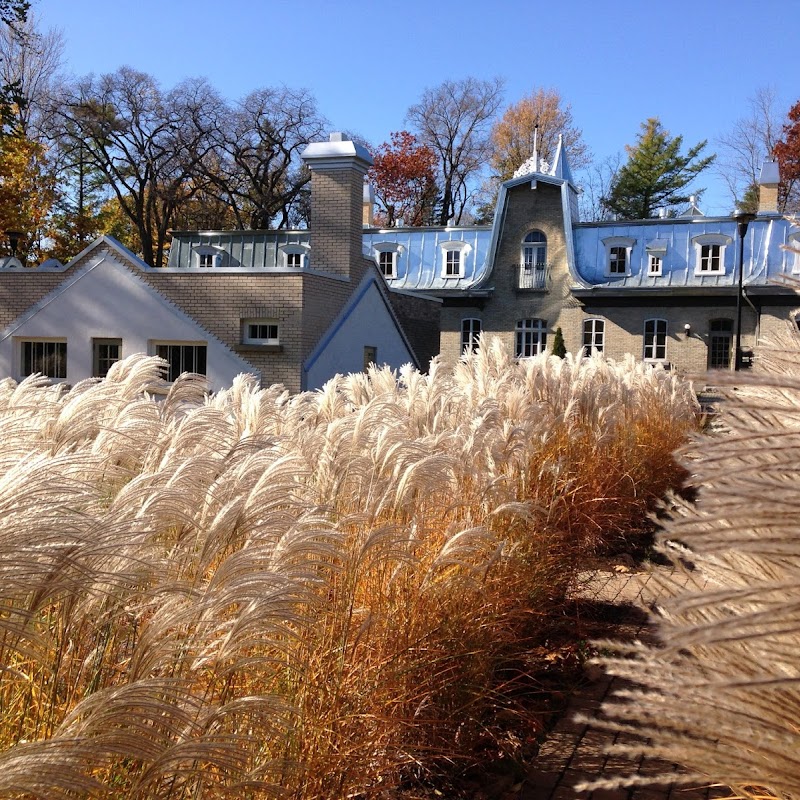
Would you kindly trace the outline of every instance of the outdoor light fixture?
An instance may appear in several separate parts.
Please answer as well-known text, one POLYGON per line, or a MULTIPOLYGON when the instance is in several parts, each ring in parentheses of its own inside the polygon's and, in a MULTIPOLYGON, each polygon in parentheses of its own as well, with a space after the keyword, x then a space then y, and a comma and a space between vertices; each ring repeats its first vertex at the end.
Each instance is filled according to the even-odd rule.
POLYGON ((687 322, 684 326, 684 330, 687 336, 689 336, 691 331, 691 325, 687 322))
POLYGON ((749 224, 755 219, 756 215, 750 212, 740 211, 733 215, 736 221, 739 240, 738 257, 738 284, 736 300, 736 319, 735 352, 734 370, 740 370, 742 365, 741 344, 741 331, 743 284, 744 260, 744 240, 749 224))
POLYGON ((22 232, 14 230, 9 230, 4 232, 8 238, 10 246, 12 256, 16 256, 19 243, 20 239, 25 235, 22 232))

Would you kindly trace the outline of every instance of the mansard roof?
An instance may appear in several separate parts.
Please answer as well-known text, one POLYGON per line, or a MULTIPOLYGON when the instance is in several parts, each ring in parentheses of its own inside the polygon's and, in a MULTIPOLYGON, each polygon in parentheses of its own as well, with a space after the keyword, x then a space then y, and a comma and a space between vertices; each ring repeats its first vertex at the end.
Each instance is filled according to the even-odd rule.
MULTIPOLYGON (((736 219, 728 217, 681 217, 676 218, 611 222, 579 223, 574 226, 575 251, 578 275, 589 285, 598 289, 618 290, 734 287, 738 280, 738 254, 739 244, 736 219), (627 274, 608 275, 608 247, 623 240, 630 248, 627 274), (698 268, 698 253, 703 244, 721 244, 722 269, 718 272, 702 273, 698 268), (661 257, 661 275, 647 274, 650 254, 661 257)), ((756 218, 748 227, 744 242, 744 269, 743 281, 746 286, 766 286, 786 276, 800 274, 800 255, 784 250, 783 246, 792 244, 800 234, 800 223, 776 214, 756 218)))

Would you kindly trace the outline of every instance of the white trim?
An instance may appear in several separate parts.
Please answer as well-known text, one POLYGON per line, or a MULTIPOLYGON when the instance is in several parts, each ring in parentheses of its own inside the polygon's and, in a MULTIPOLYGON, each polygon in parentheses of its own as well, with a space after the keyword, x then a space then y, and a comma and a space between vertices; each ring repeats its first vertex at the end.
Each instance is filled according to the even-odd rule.
POLYGON ((726 275, 725 262, 726 247, 732 243, 732 238, 724 234, 712 233, 710 234, 702 234, 691 238, 695 251, 695 263, 694 276, 698 277, 726 275), (717 259, 719 266, 715 269, 701 269, 703 258, 702 252, 704 247, 718 247, 719 251, 717 255, 709 254, 709 258, 717 259))
POLYGON ((397 242, 387 241, 381 241, 372 243, 372 257, 382 276, 387 279, 392 279, 398 277, 398 261, 401 254, 405 252, 405 247, 397 242), (384 273, 381 267, 380 259, 382 254, 391 254, 391 273, 384 273))
POLYGON ((642 344, 643 361, 650 363, 667 363, 667 344, 669 328, 668 320, 664 318, 648 318, 643 321, 643 346, 642 344), (654 323, 664 323, 663 328, 663 347, 664 353, 663 357, 656 356, 658 345, 658 335, 659 337, 658 324, 654 325, 653 336, 652 342, 649 346, 654 354, 649 357, 646 355, 648 347, 647 338, 647 324, 651 322, 654 323))
POLYGON ((792 274, 800 274, 800 231, 798 231, 788 235, 787 240, 787 246, 797 251, 798 252, 790 252, 787 254, 791 262, 791 270, 792 274))
POLYGON ((241 319, 242 333, 241 339, 242 344, 253 345, 280 345, 280 325, 278 320, 274 318, 266 318, 255 317, 241 319), (249 328, 252 326, 265 327, 275 327, 275 337, 270 336, 264 337, 253 337, 249 335, 249 328))
POLYGON ((449 241, 439 242, 440 254, 440 270, 441 278, 453 280, 465 277, 465 264, 466 258, 472 250, 472 246, 469 243, 462 240, 447 240, 449 241), (448 274, 448 253, 455 252, 459 253, 458 262, 458 274, 448 274))
POLYGON ((601 240, 605 249, 605 277, 625 277, 631 275, 631 256, 633 247, 637 239, 631 237, 613 236, 601 240), (623 251, 625 260, 624 267, 624 271, 611 271, 611 264, 612 250, 623 251))
POLYGON ((309 244, 299 243, 283 244, 278 246, 278 251, 281 255, 281 267, 292 271, 305 270, 308 266, 309 262, 310 248, 309 244), (300 265, 289 265, 289 256, 300 255, 300 265))

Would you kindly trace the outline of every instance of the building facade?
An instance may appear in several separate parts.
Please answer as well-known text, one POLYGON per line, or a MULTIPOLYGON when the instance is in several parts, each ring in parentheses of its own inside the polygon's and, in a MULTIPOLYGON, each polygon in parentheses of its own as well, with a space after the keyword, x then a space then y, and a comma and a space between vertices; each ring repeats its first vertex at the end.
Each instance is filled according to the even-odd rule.
POLYGON ((363 148, 333 133, 330 141, 311 144, 302 155, 312 174, 310 229, 302 231, 174 231, 167 267, 151 268, 111 238, 100 238, 66 265, 49 261, 31 270, 12 258, 0 261, 0 375, 20 379, 37 372, 70 384, 105 373, 115 360, 140 351, 161 356, 169 363, 169 379, 185 371, 205 373, 212 388, 227 386, 241 371, 257 375, 263 384, 283 383, 290 391, 317 388, 336 373, 360 371, 370 362, 398 367, 409 362, 425 370, 434 354, 454 361, 483 334, 499 337, 518 358, 551 351, 558 328, 569 351, 598 351, 613 358, 632 355, 686 374, 748 365, 752 348, 788 323, 799 302, 790 281, 800 277, 800 255, 787 248, 800 246, 800 224, 777 213, 777 169, 768 163, 762 173, 761 211, 748 225, 731 217, 704 217, 693 203, 683 216, 635 221, 580 223, 577 216, 577 190, 561 146, 551 166, 534 156, 500 190, 492 226, 378 229, 371 225, 371 196, 363 181, 371 159, 363 148))

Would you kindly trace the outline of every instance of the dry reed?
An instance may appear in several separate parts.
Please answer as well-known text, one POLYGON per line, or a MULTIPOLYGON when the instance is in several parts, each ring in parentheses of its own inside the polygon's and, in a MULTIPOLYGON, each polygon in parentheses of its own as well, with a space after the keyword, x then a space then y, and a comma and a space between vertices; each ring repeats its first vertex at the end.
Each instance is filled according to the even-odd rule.
POLYGON ((319 392, 290 396, 278 386, 261 390, 247 376, 210 398, 201 380, 187 375, 166 388, 158 359, 135 357, 116 364, 105 380, 84 382, 67 391, 38 379, 0 383, 0 669, 0 797, 236 798, 373 796, 468 753, 488 716, 507 700, 496 671, 534 642, 538 619, 561 600, 582 558, 608 536, 638 524, 657 497, 681 478, 669 455, 695 424, 696 406, 689 387, 660 369, 590 358, 512 360, 495 342, 448 370, 435 361, 429 375, 384 369, 334 379, 319 392))
POLYGON ((681 776, 668 769, 662 775, 637 776, 635 766, 618 777, 592 783, 597 789, 652 783, 720 784, 741 798, 800 798, 800 582, 800 541, 797 530, 800 501, 800 336, 794 323, 788 323, 784 336, 759 350, 753 375, 719 376, 725 432, 695 441, 688 452, 700 496, 696 506, 677 502, 661 536, 663 552, 690 561, 691 570, 677 561, 674 572, 659 574, 660 597, 654 618, 660 641, 657 646, 604 644, 612 653, 604 662, 610 671, 633 682, 633 687, 605 705, 600 726, 635 734, 642 744, 613 748, 634 760, 643 755, 685 766, 681 776))

